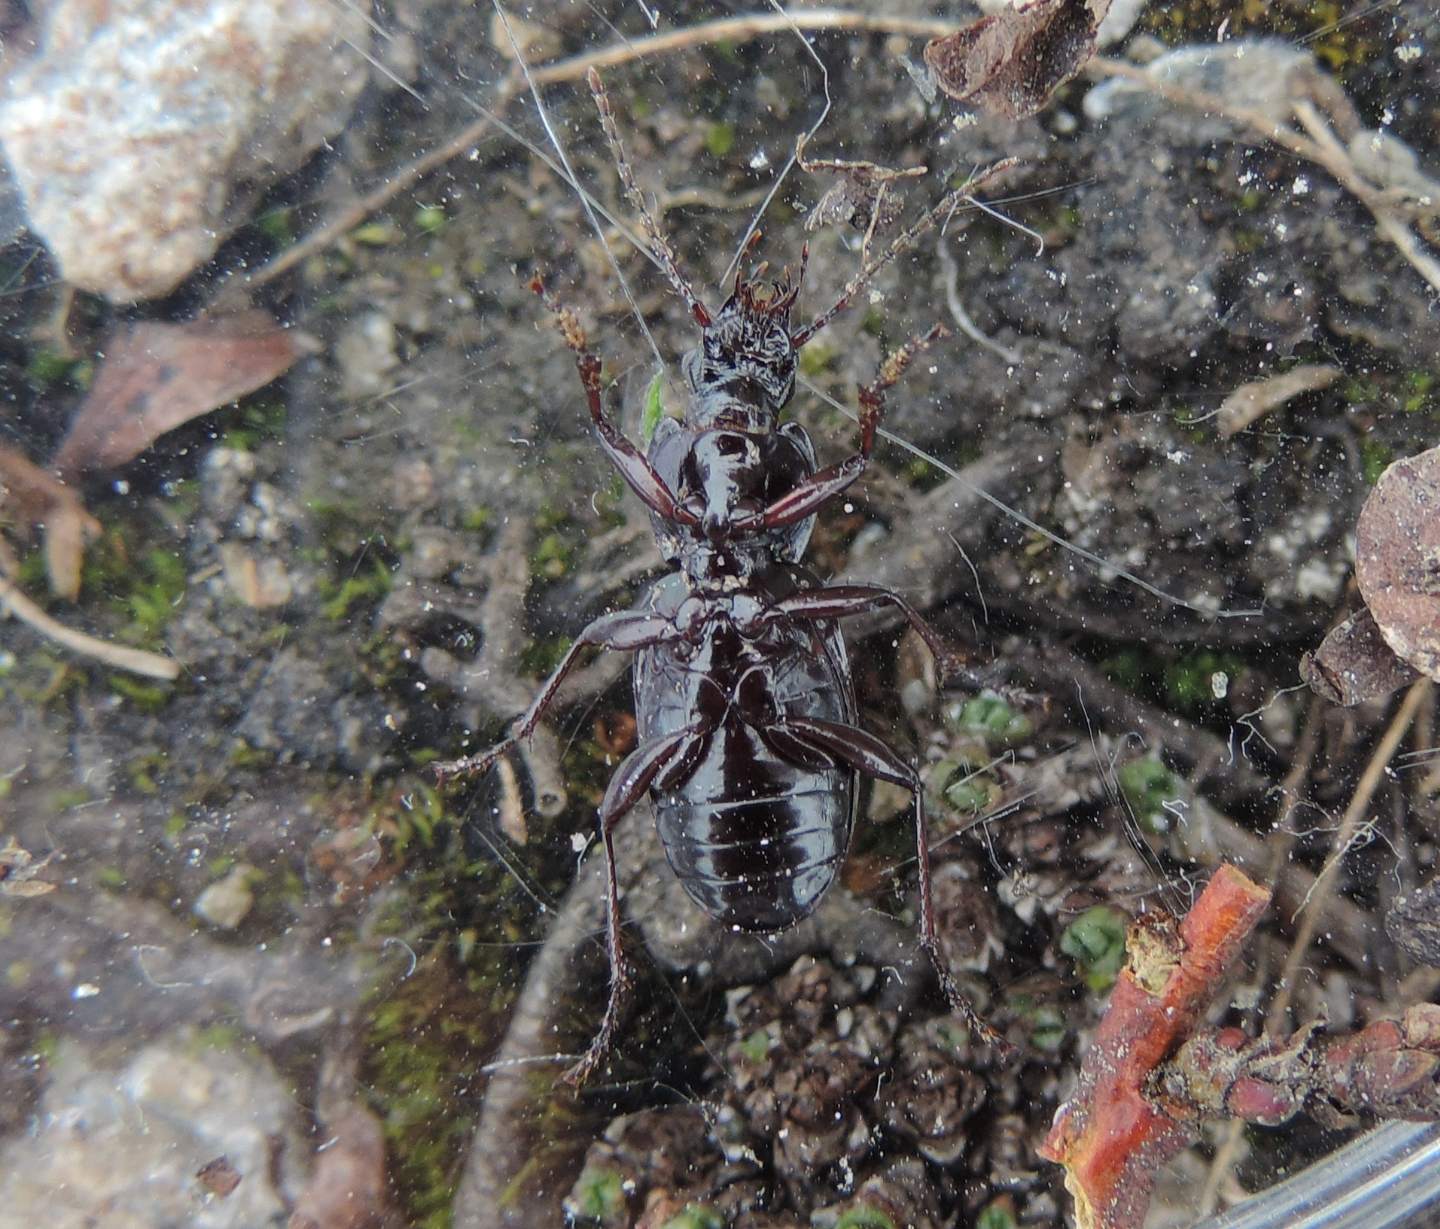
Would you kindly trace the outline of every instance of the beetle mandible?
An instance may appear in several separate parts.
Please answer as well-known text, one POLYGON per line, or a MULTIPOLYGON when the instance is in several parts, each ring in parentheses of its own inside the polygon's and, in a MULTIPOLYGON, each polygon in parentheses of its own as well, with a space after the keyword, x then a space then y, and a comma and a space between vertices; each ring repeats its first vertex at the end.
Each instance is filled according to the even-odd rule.
POLYGON ((801 563, 819 507, 852 485, 867 467, 889 390, 921 351, 948 333, 938 325, 892 352, 859 393, 859 445, 847 459, 821 469, 804 427, 778 418, 794 392, 798 353, 870 279, 958 206, 990 170, 952 191, 852 278, 834 304, 808 324, 792 331, 790 319, 806 270, 807 244, 795 279, 736 275, 732 295, 712 314, 685 279, 632 174, 601 79, 592 68, 589 82, 627 199, 639 215, 654 258, 702 331, 700 342, 681 362, 688 397, 683 422, 664 416, 643 454, 610 420, 603 405, 600 365, 575 314, 532 280, 573 353, 599 444, 648 511, 662 555, 675 570, 658 580, 639 609, 603 615, 584 628, 507 738, 483 753, 435 766, 441 780, 482 773, 534 730, 581 651, 588 647, 635 652, 634 688, 639 744, 615 771, 599 809, 599 827, 607 870, 607 936, 612 978, 605 1016, 587 1052, 564 1078, 581 1084, 610 1050, 632 978, 623 948, 612 831, 648 791, 670 865, 693 900, 722 925, 758 933, 785 929, 810 914, 839 873, 852 830, 859 773, 911 790, 917 849, 921 939, 949 1003, 992 1045, 1009 1048, 964 999, 940 956, 932 902, 923 785, 915 766, 858 724, 851 674, 838 620, 889 606, 899 611, 924 640, 944 673, 956 664, 938 636, 900 594, 870 584, 825 585, 801 563))

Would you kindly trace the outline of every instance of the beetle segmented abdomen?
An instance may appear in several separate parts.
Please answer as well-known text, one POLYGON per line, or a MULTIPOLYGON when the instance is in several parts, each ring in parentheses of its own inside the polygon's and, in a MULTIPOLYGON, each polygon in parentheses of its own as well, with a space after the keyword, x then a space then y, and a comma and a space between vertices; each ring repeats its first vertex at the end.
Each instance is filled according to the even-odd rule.
POLYGON ((656 823, 669 863, 692 899, 720 924, 754 932, 784 930, 809 914, 833 882, 845 857, 850 832, 854 783, 852 773, 836 770, 807 775, 785 794, 736 800, 689 801, 680 793, 666 793, 656 800, 656 823))

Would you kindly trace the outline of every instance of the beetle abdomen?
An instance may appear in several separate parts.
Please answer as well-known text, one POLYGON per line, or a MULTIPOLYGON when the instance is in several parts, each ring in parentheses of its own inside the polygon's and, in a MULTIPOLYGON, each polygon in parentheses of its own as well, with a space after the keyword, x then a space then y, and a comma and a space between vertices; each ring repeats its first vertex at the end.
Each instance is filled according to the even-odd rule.
POLYGON ((670 864, 691 898, 719 923, 748 931, 765 932, 785 929, 810 914, 833 881, 845 856, 850 832, 854 786, 853 774, 843 770, 812 772, 796 769, 795 779, 783 794, 734 800, 694 800, 685 796, 688 791, 664 792, 655 799, 656 824, 670 864))

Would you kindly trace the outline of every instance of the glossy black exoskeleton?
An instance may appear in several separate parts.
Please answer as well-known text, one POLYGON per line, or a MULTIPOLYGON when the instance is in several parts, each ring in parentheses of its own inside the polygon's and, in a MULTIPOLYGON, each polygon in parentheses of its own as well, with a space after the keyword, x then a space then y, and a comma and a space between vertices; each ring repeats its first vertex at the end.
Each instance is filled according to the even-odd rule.
POLYGON ((888 606, 899 609, 944 666, 950 660, 937 636, 899 594, 869 585, 825 585, 800 563, 820 506, 849 487, 867 466, 886 395, 919 351, 944 334, 938 326, 892 353, 860 393, 860 447, 840 463, 817 469, 814 447, 802 426, 778 421, 794 390, 798 352, 873 275, 957 205, 971 185, 950 194, 854 277, 835 304, 807 326, 792 331, 790 317, 805 273, 768 282, 737 275, 733 293, 713 315, 685 280, 632 178, 602 85, 592 69, 590 85, 628 197, 641 216, 654 257, 702 330, 699 346, 682 360, 688 395, 683 422, 663 417, 643 455, 611 422, 603 406, 599 367, 577 318, 535 283, 575 355, 594 427, 606 454, 649 511, 662 555, 677 570, 658 581, 640 609, 601 616, 584 629, 507 739, 484 753, 438 767, 442 778, 481 772, 534 729, 582 649, 592 646, 637 652, 634 684, 639 743, 614 774, 600 808, 600 829, 608 872, 607 928, 612 974, 607 1012, 590 1049, 566 1077, 578 1084, 610 1047, 630 978, 621 940, 612 828, 648 791, 669 863, 694 901, 721 924, 756 933, 788 928, 811 912, 837 876, 852 833, 858 774, 899 784, 912 791, 920 894, 920 936, 949 999, 986 1037, 995 1038, 960 995, 939 957, 932 906, 922 783, 914 766, 858 724, 850 670, 838 620, 888 606))

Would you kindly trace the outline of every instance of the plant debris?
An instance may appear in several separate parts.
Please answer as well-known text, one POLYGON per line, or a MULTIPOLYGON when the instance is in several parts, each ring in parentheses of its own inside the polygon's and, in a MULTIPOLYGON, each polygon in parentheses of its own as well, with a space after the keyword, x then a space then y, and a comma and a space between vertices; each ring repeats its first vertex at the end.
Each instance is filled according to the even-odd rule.
MULTIPOLYGON (((100 523, 87 512, 74 488, 36 466, 20 453, 0 444, 0 505, 9 505, 13 523, 42 527, 44 532, 47 574, 51 590, 58 596, 73 600, 79 593, 81 566, 85 544, 100 533, 100 523)), ((13 570, 0 566, 0 573, 13 570)))
POLYGON ((1121 973, 1089 1051, 1084 1055, 1077 1090, 1058 1112, 1040 1154, 1066 1166, 1066 1185, 1076 1200, 1076 1217, 1082 1228, 1124 1229, 1142 1224, 1158 1169, 1192 1140, 1190 1127, 1168 1115, 1145 1095, 1153 1072, 1191 1028, 1217 992, 1229 966, 1269 903, 1269 893, 1230 865, 1222 865, 1184 919, 1178 923, 1164 915, 1147 915, 1131 926, 1127 966, 1121 973))
POLYGON ((1077 74, 1096 51, 1098 27, 1110 7, 1110 0, 1035 0, 986 15, 951 34, 928 42, 923 56, 940 89, 956 100, 973 104, 982 110, 1011 119, 1020 119, 1039 112, 1059 88, 1077 74))
POLYGON ((1410 1007, 1400 1020, 1380 1020, 1354 1034, 1324 1037, 1317 1023, 1303 1027, 1288 1038, 1250 1038, 1233 1028, 1193 1035, 1154 1073, 1150 1094, 1175 1119, 1229 1117, 1276 1127, 1303 1111, 1330 1128, 1348 1125, 1353 1117, 1431 1121, 1440 1119, 1440 1006, 1426 1003, 1410 1007))
POLYGON ((124 464, 149 448, 161 435, 271 382, 314 347, 305 334, 281 327, 265 312, 253 309, 230 316, 204 318, 180 324, 144 322, 127 327, 107 344, 92 386, 53 460, 54 469, 64 478, 124 464))
POLYGON ((1227 438, 1247 428, 1265 414, 1302 394, 1327 388, 1343 374, 1339 367, 1323 364, 1306 364, 1267 378, 1241 385, 1225 397, 1217 412, 1219 433, 1227 438))

